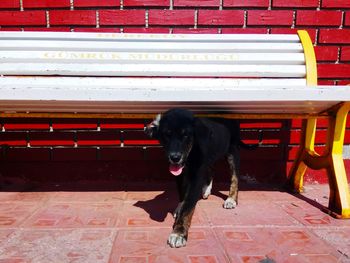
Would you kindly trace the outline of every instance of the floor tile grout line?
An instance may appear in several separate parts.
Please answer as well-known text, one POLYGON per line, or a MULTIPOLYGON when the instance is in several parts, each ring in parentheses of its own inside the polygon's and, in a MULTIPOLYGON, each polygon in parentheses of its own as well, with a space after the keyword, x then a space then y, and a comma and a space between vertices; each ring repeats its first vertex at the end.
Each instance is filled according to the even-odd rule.
POLYGON ((223 242, 219 237, 213 227, 210 227, 210 230, 214 236, 214 237, 219 244, 220 244, 220 248, 222 251, 222 252, 226 258, 227 261, 231 263, 232 262, 230 258, 229 253, 226 251, 225 246, 223 242))
POLYGON ((111 261, 114 249, 114 246, 117 240, 119 233, 119 231, 118 230, 114 230, 114 237, 112 243, 111 242, 110 252, 108 256, 108 262, 113 262, 111 261))
MULTIPOLYGON (((4 226, 0 227, 0 230, 4 230, 6 229, 15 231, 18 230, 34 229, 39 230, 64 230, 71 229, 69 230, 76 229, 86 229, 100 231, 104 230, 127 231, 139 231, 143 229, 155 230, 160 229, 169 229, 170 230, 169 226, 135 226, 131 227, 125 226, 111 226, 105 227, 83 226, 69 226, 65 227, 53 226, 54 227, 46 226, 24 226, 17 225, 13 226, 4 227, 4 226)), ((266 229, 277 229, 281 230, 288 229, 300 229, 298 230, 304 229, 316 235, 313 231, 316 230, 348 230, 350 227, 348 226, 343 227, 341 226, 336 228, 328 227, 312 227, 312 228, 304 226, 267 226, 259 225, 261 226, 237 225, 216 225, 212 226, 199 225, 195 226, 191 226, 191 230, 194 229, 198 230, 199 229, 210 229, 214 231, 214 229, 223 229, 227 228, 238 229, 257 229, 261 228, 266 229)))
POLYGON ((23 226, 27 223, 26 222, 30 221, 30 219, 34 217, 37 212, 43 209, 43 206, 47 207, 46 206, 47 203, 48 205, 49 201, 49 197, 47 196, 46 195, 44 199, 41 203, 40 201, 40 205, 37 205, 36 209, 32 210, 29 215, 23 219, 21 223, 19 223, 18 227, 25 227, 23 226))
MULTIPOLYGON (((315 238, 319 240, 324 244, 333 248, 342 256, 338 259, 338 262, 342 262, 340 260, 345 258, 349 259, 348 255, 345 252, 345 254, 338 248, 331 243, 329 242, 325 239, 318 235, 313 231, 309 230, 306 226, 306 229, 310 231, 307 232, 310 232, 313 236, 315 238)), ((320 229, 319 227, 318 229, 320 229)))

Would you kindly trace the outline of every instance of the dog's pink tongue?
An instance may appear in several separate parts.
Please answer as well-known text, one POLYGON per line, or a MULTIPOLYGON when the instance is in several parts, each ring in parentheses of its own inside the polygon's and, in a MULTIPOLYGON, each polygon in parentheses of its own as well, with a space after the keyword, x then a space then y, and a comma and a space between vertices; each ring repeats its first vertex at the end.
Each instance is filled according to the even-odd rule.
POLYGON ((181 174, 183 169, 183 166, 178 165, 170 164, 169 170, 173 175, 177 176, 181 174))

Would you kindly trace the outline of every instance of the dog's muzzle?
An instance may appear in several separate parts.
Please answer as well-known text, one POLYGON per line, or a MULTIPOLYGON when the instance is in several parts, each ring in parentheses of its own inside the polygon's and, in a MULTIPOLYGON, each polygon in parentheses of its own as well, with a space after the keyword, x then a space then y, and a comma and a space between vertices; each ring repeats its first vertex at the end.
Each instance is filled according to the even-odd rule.
POLYGON ((181 153, 175 152, 170 154, 169 155, 169 163, 170 161, 169 169, 170 173, 171 173, 176 176, 180 175, 181 174, 184 167, 184 166, 182 163, 182 157, 183 157, 181 153))

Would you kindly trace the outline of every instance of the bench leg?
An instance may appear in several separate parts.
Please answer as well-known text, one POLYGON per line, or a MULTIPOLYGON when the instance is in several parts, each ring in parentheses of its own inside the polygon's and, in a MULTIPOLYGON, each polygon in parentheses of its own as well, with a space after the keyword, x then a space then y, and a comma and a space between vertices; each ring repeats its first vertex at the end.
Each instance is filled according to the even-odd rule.
POLYGON ((290 171, 288 184, 290 189, 295 191, 295 192, 299 193, 303 192, 303 179, 307 166, 305 163, 305 159, 306 159, 309 152, 314 155, 318 155, 317 154, 314 149, 314 144, 316 128, 317 118, 310 118, 312 119, 303 120, 302 129, 302 134, 300 142, 300 145, 297 156, 290 171))
POLYGON ((348 182, 345 168, 343 158, 343 147, 346 125, 347 115, 350 109, 350 103, 346 103, 336 112, 336 116, 331 118, 328 133, 327 148, 328 156, 328 165, 327 170, 330 188, 329 209, 337 214, 342 217, 346 218, 350 218, 350 196, 348 182))
POLYGON ((319 156, 314 149, 314 143, 316 127, 316 119, 309 119, 303 121, 302 137, 299 150, 298 155, 290 171, 289 176, 288 186, 294 190, 294 191, 301 192, 303 187, 303 176, 307 167, 314 169, 326 169, 328 177, 330 190, 329 203, 329 210, 334 216, 342 218, 350 218, 350 196, 348 182, 342 155, 346 124, 347 115, 350 109, 350 103, 344 103, 329 120, 327 141, 326 146, 326 152, 323 156, 319 156))

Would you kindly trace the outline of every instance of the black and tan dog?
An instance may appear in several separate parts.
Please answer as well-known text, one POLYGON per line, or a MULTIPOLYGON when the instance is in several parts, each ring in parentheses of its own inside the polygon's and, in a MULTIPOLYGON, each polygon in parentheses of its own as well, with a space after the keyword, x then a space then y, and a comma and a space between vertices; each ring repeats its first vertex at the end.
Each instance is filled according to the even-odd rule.
POLYGON ((205 199, 210 195, 212 186, 212 177, 210 169, 216 161, 226 156, 231 172, 231 183, 228 196, 223 205, 224 208, 231 209, 237 207, 238 187, 239 151, 240 146, 248 148, 254 148, 255 146, 247 145, 243 144, 240 139, 240 133, 239 124, 236 120, 196 118, 190 111, 182 109, 176 108, 168 111, 161 115, 158 115, 154 121, 146 127, 146 133, 153 138, 158 139, 165 150, 169 161, 169 170, 176 178, 180 201, 174 213, 175 221, 173 226, 173 230, 168 239, 168 244, 172 247, 181 247, 186 245, 189 229, 196 204, 201 197, 205 199))

